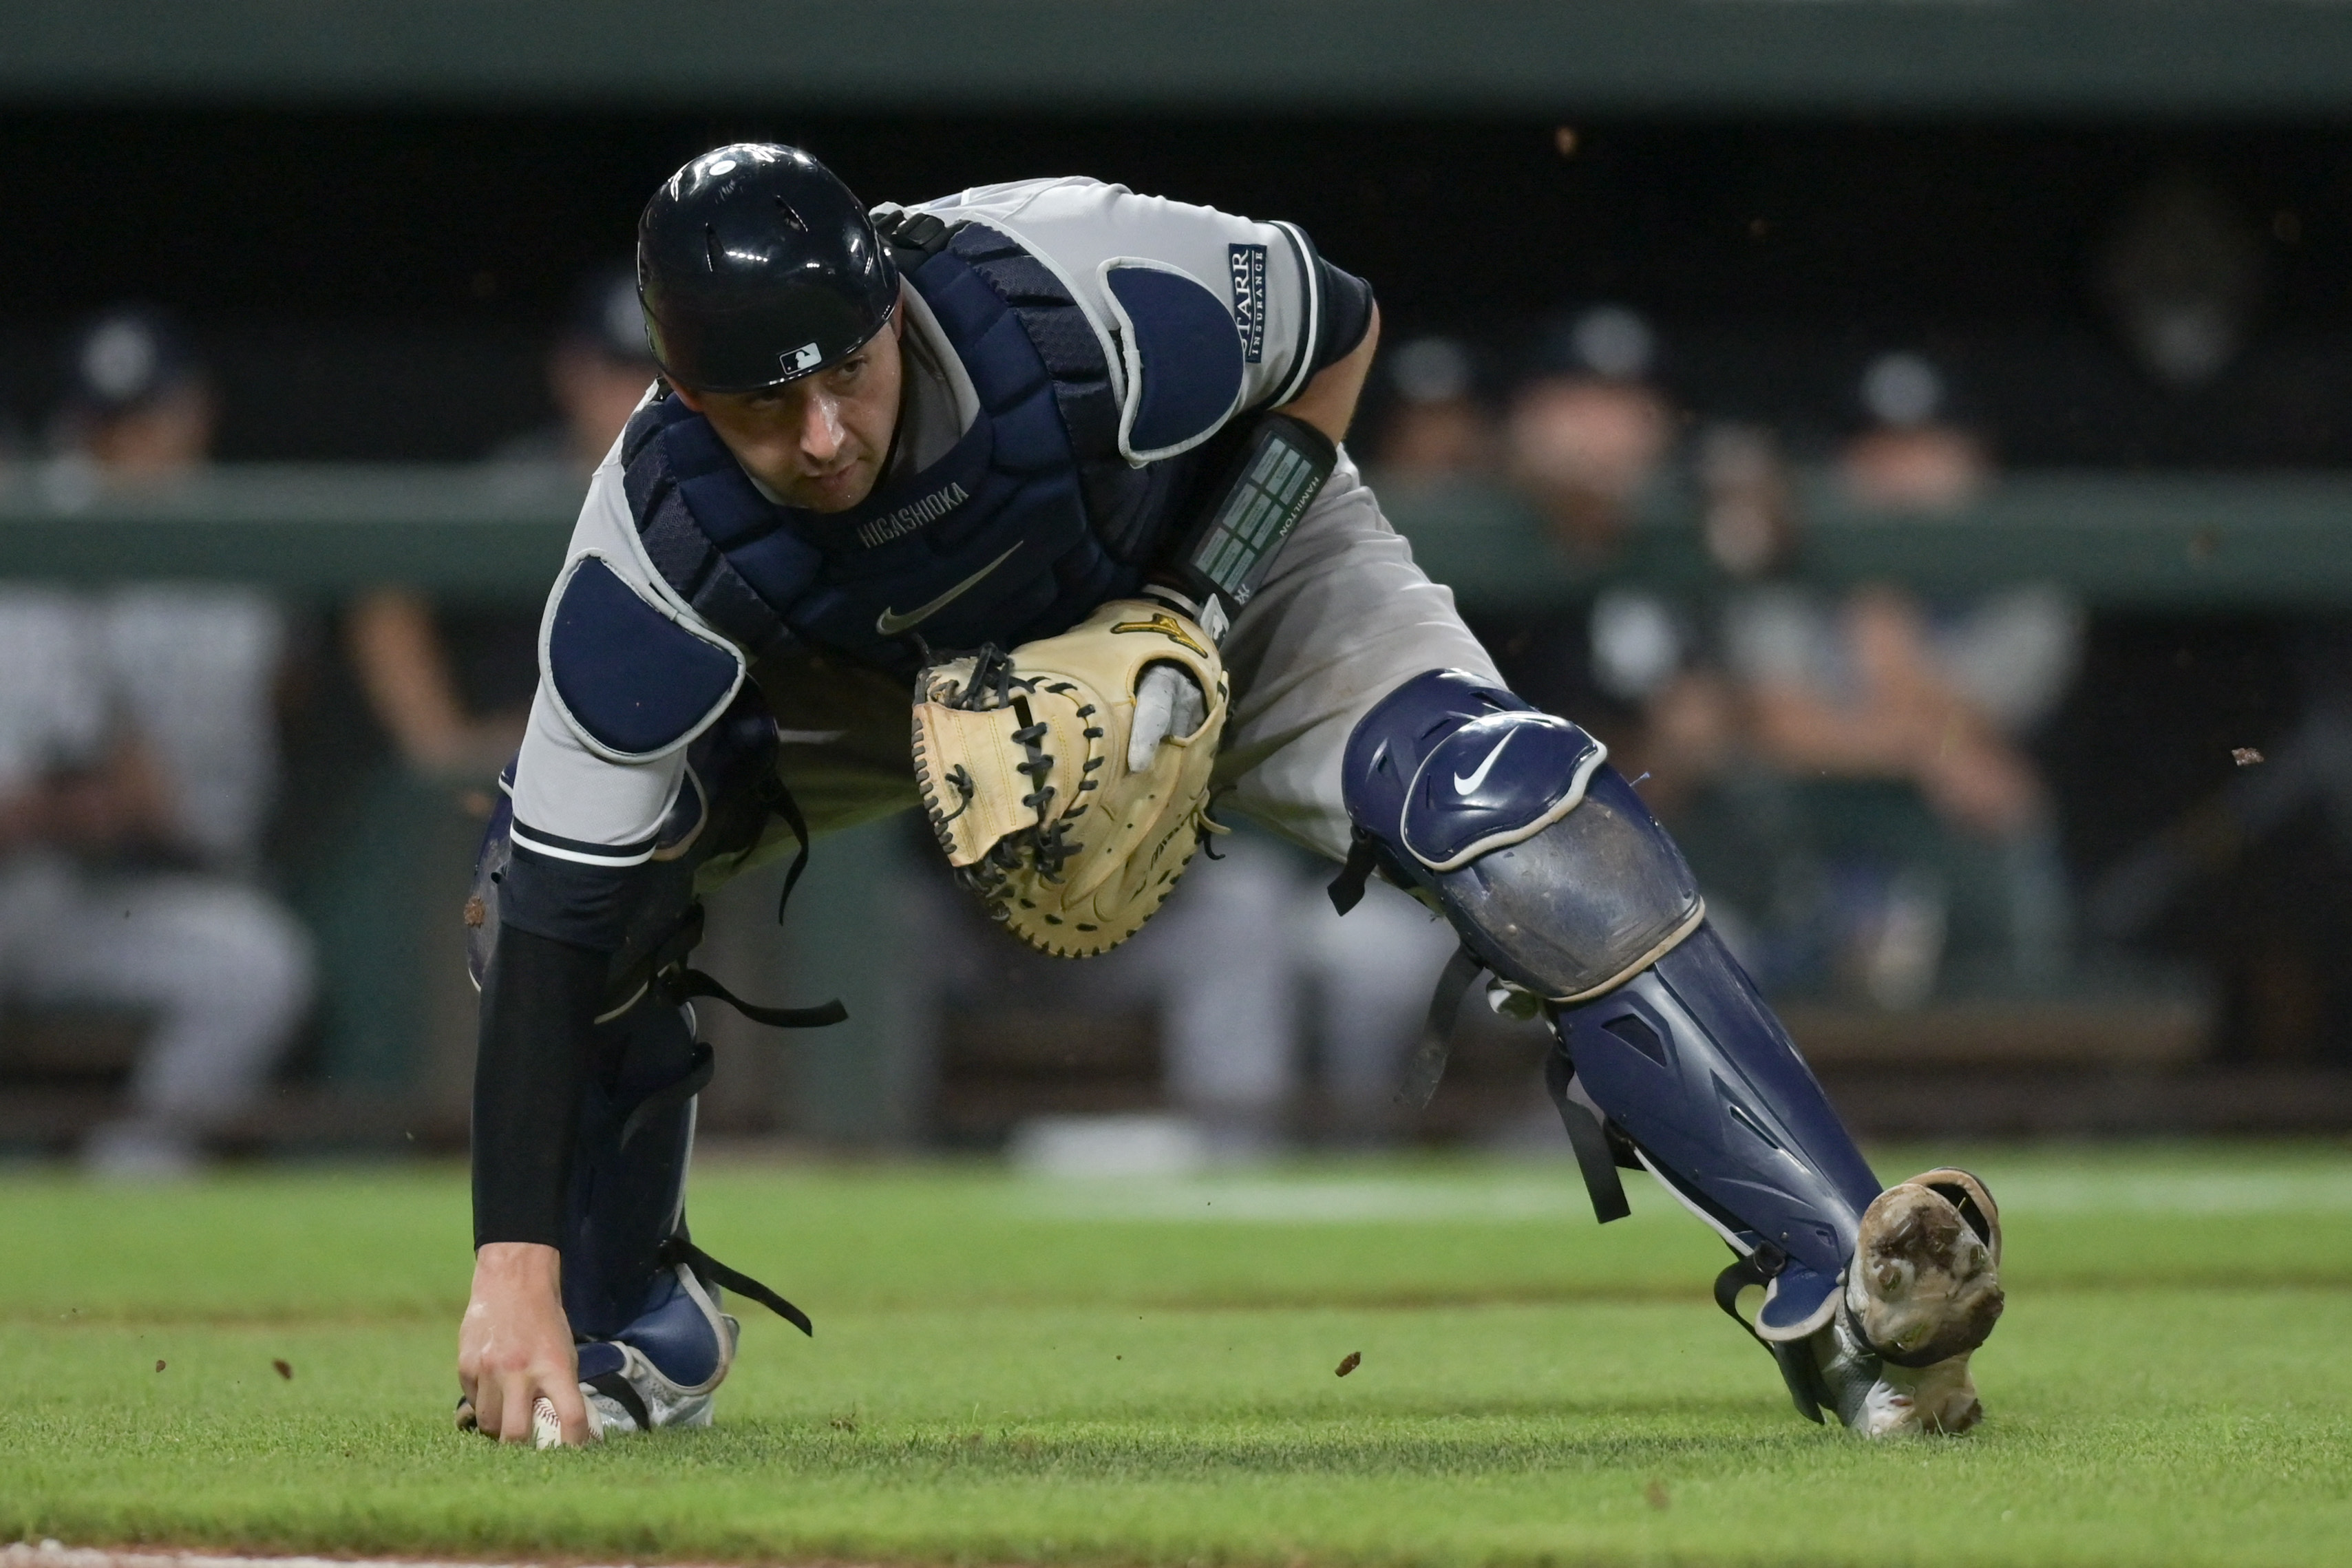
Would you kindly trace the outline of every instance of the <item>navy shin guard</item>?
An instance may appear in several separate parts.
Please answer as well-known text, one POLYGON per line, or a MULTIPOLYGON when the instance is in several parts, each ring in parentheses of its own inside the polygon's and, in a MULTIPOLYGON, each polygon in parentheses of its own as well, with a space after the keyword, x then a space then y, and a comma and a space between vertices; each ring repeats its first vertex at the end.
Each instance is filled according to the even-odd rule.
POLYGON ((594 1058, 583 1107, 566 1220, 563 1278, 564 1304, 575 1333, 591 1340, 615 1335, 641 1315, 665 1267, 665 1245, 684 1232, 684 1180, 692 1141, 695 1095, 710 1078, 710 1049, 695 1042, 688 1011, 650 999, 594 1030, 594 1058))
POLYGON ((1561 1050, 1586 1098, 1633 1144, 1643 1163, 1742 1254, 1786 1261, 1757 1271, 1768 1290, 1756 1327, 1768 1341, 1809 1332, 1825 1321, 1841 1272, 1853 1254, 1857 1225, 1882 1187, 1780 1023, 1710 927, 1705 925, 1641 973, 1601 998, 1557 1010, 1554 1017, 1561 1050))
POLYGON ((1709 926, 1688 866, 1643 804, 1585 732, 1459 670, 1418 675, 1371 709, 1350 737, 1343 764, 1344 797, 1356 829, 1355 849, 1332 894, 1343 913, 1374 868, 1445 913, 1462 938, 1465 952, 1553 1020, 1561 1049, 1547 1076, 1604 1221, 1624 1212, 1614 1168, 1629 1160, 1645 1167, 1742 1255, 1726 1280, 1765 1285, 1767 1299, 1754 1327, 1760 1338, 1782 1344, 1820 1329, 1835 1311, 1837 1279, 1853 1255, 1860 1218, 1881 1187, 1777 1019, 1709 926))
POLYGON ((565 1308, 579 1345, 580 1380, 606 1432, 709 1424, 713 1394, 732 1364, 740 1326, 720 1309, 720 1285, 751 1294, 808 1332, 808 1318, 772 1291, 703 1254, 688 1238, 682 1198, 695 1121, 695 1097, 711 1078, 711 1049, 694 1041, 689 1011, 667 1000, 650 999, 596 1028, 593 1070, 582 1110, 566 1222, 562 1281, 565 1308))

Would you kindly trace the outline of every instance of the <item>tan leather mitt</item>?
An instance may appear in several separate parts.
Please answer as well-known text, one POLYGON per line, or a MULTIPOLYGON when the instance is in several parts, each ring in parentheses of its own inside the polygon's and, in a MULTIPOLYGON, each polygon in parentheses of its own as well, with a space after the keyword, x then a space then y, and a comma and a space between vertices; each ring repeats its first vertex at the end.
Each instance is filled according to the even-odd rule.
POLYGON ((1019 938, 1043 952, 1074 958, 1105 952, 1131 936, 1168 897, 1206 831, 1223 831, 1206 816, 1210 776, 1229 704, 1228 682, 1213 644, 1194 622, 1152 602, 1110 601, 1073 630, 1000 653, 992 649, 932 665, 918 678, 913 714, 913 756, 918 784, 935 832, 959 876, 1019 938), (1140 769, 1129 767, 1139 688, 1151 666, 1172 663, 1195 681, 1207 710, 1196 726, 1161 740, 1140 769))

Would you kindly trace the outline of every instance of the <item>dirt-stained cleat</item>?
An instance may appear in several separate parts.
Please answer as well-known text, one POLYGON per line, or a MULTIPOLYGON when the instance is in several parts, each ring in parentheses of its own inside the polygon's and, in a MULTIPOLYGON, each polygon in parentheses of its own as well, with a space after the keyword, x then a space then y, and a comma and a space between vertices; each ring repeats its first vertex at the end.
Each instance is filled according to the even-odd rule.
POLYGON ((1968 1430, 1983 1415, 1968 1363, 1971 1353, 1989 1338, 2005 1306, 1999 1278, 2000 1236, 1998 1208, 1981 1181, 1967 1172, 1944 1167, 1888 1188, 1865 1211, 1837 1319, 1812 1337, 1812 1349, 1828 1399, 1850 1428, 1868 1437, 1968 1430))
POLYGON ((1870 1205, 1861 1221, 1855 1260, 1847 1282, 1846 1302, 1866 1341, 1888 1362, 1919 1369, 1972 1351, 1987 1340, 2002 1312, 2005 1300, 1999 1280, 2000 1236, 1998 1208, 1981 1181, 1967 1172, 1943 1167, 1890 1187, 1870 1205))

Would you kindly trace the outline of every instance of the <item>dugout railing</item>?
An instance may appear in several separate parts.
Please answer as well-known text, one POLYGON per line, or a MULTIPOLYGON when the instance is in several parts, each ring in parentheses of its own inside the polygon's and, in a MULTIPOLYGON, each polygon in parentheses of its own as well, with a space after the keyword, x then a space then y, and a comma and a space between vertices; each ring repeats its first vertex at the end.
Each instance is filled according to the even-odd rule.
MULTIPOLYGON (((26 465, 0 477, 0 556, 10 577, 82 582, 199 577, 260 584, 297 605, 326 609, 363 587, 401 583, 445 602, 533 606, 559 565, 578 499, 576 479, 484 467, 226 466, 165 489, 101 489, 70 471, 26 465)), ((1929 595, 1972 592, 2027 579, 2062 583, 2095 610, 2323 614, 2352 607, 2352 474, 2209 475, 2015 473, 1968 507, 1935 516, 1875 516, 1847 505, 1827 481, 1806 481, 1801 575, 1820 584, 1895 581, 1929 595)), ((1921 1131, 1920 1116, 1998 1127, 2327 1127, 2352 1116, 2352 1086, 2311 1068, 2219 1079, 2200 1074, 2213 1005, 2192 985, 2160 984, 2030 1003, 1944 1006, 1906 1016, 1801 1005, 1790 1021, 1874 1127, 1921 1131), (1895 1072, 1931 1075, 1935 1095, 1880 1091, 1895 1072)), ((446 1144, 463 1135, 467 994, 451 968, 466 847, 483 803, 478 794, 386 778, 371 783, 374 839, 344 858, 322 941, 353 950, 329 971, 368 974, 383 998, 404 998, 398 1030, 365 998, 343 1012, 376 1021, 375 1033, 315 1044, 303 1082, 244 1131, 254 1141, 446 1144)), ((853 1023, 782 1047, 746 1039, 719 1125, 774 1126, 778 1103, 793 1102, 794 1128, 842 1143, 922 1135, 930 1113, 906 1101, 941 1065, 906 1058, 906 1020, 893 1013, 887 899, 898 839, 872 831, 834 843, 819 858, 810 889, 848 910, 792 936, 793 969, 851 998, 853 1023)), ((1540 520, 1507 489, 1468 484, 1382 487, 1386 508, 1428 568, 1475 609, 1536 608, 1588 594, 1606 575, 1552 547, 1540 520)), ((71 1043, 38 1022, 0 1042, 0 1143, 39 1142, 97 1112, 89 1086, 26 1080, 9 1065, 71 1060, 71 1043)), ((1657 494, 1641 515, 1643 580, 1669 586, 1710 579, 1694 497, 1657 494)), ((1492 1109, 1472 1092, 1443 1106, 1446 1125, 1466 1131, 1492 1109)), ((120 1054, 124 1031, 104 1022, 83 1039, 120 1054)), ((1500 1046, 1486 1053, 1509 1076, 1517 1058, 1500 1046)), ((986 1134, 992 1110, 963 1127, 986 1134)))

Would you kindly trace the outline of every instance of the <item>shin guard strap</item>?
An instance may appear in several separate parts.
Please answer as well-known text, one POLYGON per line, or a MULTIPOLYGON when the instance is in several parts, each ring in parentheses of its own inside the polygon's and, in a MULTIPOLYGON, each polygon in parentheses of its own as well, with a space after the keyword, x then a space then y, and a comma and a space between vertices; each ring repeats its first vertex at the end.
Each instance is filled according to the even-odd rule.
POLYGON ((761 1282, 717 1261, 683 1236, 673 1236, 663 1243, 656 1258, 665 1267, 684 1263, 701 1278, 758 1302, 813 1338, 813 1322, 803 1311, 761 1282))
POLYGON ((1817 1425, 1826 1425, 1822 1406, 1832 1400, 1812 1360, 1808 1339, 1780 1342, 1765 1340, 1738 1310, 1736 1299, 1745 1288, 1767 1286, 1788 1267, 1789 1256, 1770 1243, 1765 1243, 1724 1268, 1715 1280, 1714 1294, 1717 1305, 1772 1355, 1798 1414, 1817 1425))
POLYGON ((1555 1049, 1546 1061, 1546 1084, 1560 1117, 1599 1224, 1606 1224, 1630 1215, 1630 1206, 1606 1131, 1599 1116, 1570 1093, 1574 1069, 1564 1049, 1555 1049))
POLYGON ((708 1043, 697 1043, 689 1070, 675 1081, 650 1093, 630 1111, 621 1126, 618 1142, 625 1151, 638 1132, 655 1117, 681 1106, 709 1085, 714 1074, 715 1059, 713 1049, 708 1043))
POLYGON ((675 1005, 698 997, 709 997, 726 1005, 753 1022, 778 1028, 809 1028, 827 1026, 846 1020, 846 1008, 837 998, 814 1007, 792 1008, 753 1005, 736 996, 714 977, 688 966, 667 971, 660 979, 664 995, 675 1005))
POLYGON ((1457 950, 1442 973, 1433 990, 1423 1030, 1409 1060, 1395 1100, 1418 1110, 1429 1105, 1444 1075, 1449 1057, 1451 1037, 1462 1000, 1485 965, 1466 946, 1457 950))
POLYGON ((641 1432, 652 1432, 654 1425, 649 1410, 643 1398, 623 1373, 615 1371, 583 1380, 584 1385, 614 1400, 626 1411, 641 1432))
POLYGON ((1770 1344, 1755 1332, 1754 1327, 1738 1310, 1738 1297, 1745 1288, 1766 1288, 1788 1266, 1788 1255, 1771 1243, 1761 1243, 1750 1253, 1735 1260, 1719 1273, 1714 1284, 1714 1296, 1717 1306, 1760 1342, 1770 1344))
POLYGON ((1361 900, 1377 865, 1378 841, 1360 826, 1353 830, 1348 857, 1340 870, 1327 887, 1327 893, 1337 913, 1344 918, 1361 900))

